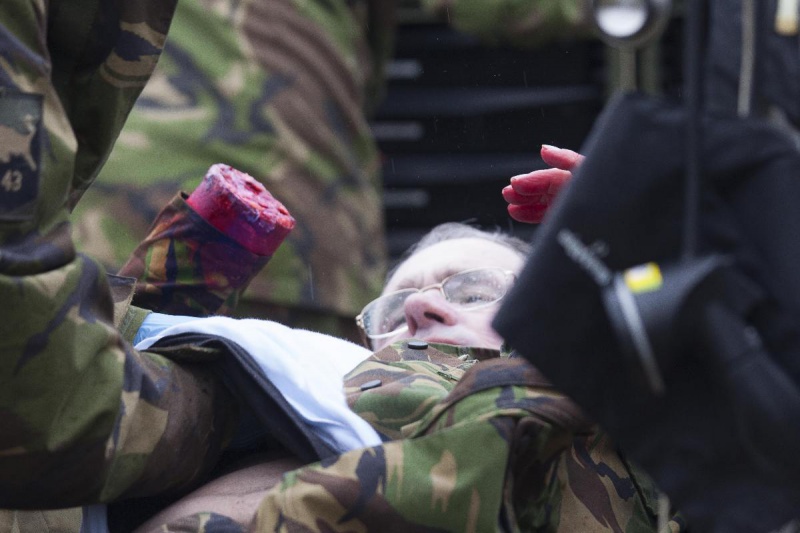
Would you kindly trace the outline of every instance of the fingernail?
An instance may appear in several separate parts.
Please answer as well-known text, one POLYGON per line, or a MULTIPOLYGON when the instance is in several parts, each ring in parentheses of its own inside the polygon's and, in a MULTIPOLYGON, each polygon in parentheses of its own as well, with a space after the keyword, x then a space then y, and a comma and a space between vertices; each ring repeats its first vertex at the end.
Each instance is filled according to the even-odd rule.
POLYGON ((542 149, 544 149, 557 150, 558 148, 552 145, 544 144, 542 144, 542 149))

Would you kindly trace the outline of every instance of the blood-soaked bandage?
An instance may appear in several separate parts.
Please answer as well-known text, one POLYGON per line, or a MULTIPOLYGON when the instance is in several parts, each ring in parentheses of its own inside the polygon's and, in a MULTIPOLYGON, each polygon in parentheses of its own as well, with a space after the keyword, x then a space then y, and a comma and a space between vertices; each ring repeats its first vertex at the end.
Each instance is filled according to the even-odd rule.
POLYGON ((251 280, 267 263, 295 225, 295 221, 286 208, 252 177, 227 165, 217 163, 209 169, 200 185, 188 196, 180 192, 157 216, 149 233, 119 272, 119 275, 138 279, 133 305, 169 314, 203 316, 226 313, 233 308, 251 280))
POLYGON ((273 197, 262 184, 249 175, 224 164, 216 164, 209 169, 200 185, 187 199, 187 203, 201 216, 213 226, 253 253, 261 255, 272 255, 295 225, 295 221, 283 204, 273 197))

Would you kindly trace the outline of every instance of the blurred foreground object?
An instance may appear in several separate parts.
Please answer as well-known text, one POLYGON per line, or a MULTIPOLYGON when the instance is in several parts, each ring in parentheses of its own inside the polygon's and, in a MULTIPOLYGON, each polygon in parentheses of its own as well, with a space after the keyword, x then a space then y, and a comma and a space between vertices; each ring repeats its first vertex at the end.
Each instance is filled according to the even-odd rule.
POLYGON ((286 208, 252 177, 227 165, 217 164, 209 169, 200 185, 191 195, 179 194, 159 213, 148 234, 119 272, 120 276, 129 276, 139 279, 133 302, 137 306, 166 313, 199 316, 231 310, 251 280, 264 267, 296 224, 286 208))
MULTIPOLYGON (((791 200, 800 197, 800 157, 788 135, 764 121, 705 117, 698 255, 717 254, 732 261, 723 267, 722 300, 685 299, 661 338, 670 341, 655 362, 664 384, 659 392, 644 376, 641 361, 626 356, 603 300, 617 273, 646 263, 672 264, 680 254, 685 160, 683 147, 686 112, 682 107, 636 95, 616 99, 603 114, 582 153, 587 157, 539 230, 537 248, 498 315, 494 325, 510 343, 611 432, 626 452, 652 475, 693 527, 701 531, 772 531, 796 516, 800 505, 800 465, 794 452, 800 444, 796 423, 800 377, 800 281, 795 270, 800 261, 800 216, 791 200), (759 421, 773 422, 752 430, 759 421)), ((646 292, 646 279, 637 290, 646 292)))
POLYGON ((795 272, 800 260, 800 217, 793 202, 800 196, 796 103, 785 92, 798 83, 798 69, 774 69, 784 59, 800 60, 795 40, 786 40, 773 26, 776 5, 743 0, 735 23, 729 25, 730 3, 691 3, 686 30, 684 103, 670 102, 633 94, 615 99, 605 110, 581 152, 587 157, 542 227, 539 247, 498 315, 495 326, 521 352, 606 427, 628 453, 648 471, 686 517, 690 528, 701 531, 766 532, 782 528, 800 517, 800 424, 800 279, 795 272), (554 324, 551 317, 568 315, 568 319, 554 324))

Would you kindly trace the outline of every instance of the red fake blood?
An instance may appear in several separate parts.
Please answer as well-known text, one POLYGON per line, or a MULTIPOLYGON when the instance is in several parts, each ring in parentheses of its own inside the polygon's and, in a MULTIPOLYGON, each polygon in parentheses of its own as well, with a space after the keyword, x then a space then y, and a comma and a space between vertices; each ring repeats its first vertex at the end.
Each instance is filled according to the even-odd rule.
POLYGON ((210 167, 202 182, 187 199, 187 203, 201 216, 213 226, 253 253, 260 255, 272 255, 295 225, 295 221, 283 204, 273 197, 262 184, 249 175, 224 164, 217 164, 210 167))

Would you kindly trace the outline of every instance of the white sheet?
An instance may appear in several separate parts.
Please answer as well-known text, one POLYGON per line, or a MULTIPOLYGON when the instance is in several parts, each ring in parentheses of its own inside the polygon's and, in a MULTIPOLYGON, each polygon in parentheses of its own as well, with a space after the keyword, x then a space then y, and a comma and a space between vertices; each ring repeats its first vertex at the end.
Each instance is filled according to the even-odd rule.
MULTIPOLYGON (((343 389, 343 376, 370 355, 370 351, 351 342, 311 331, 289 328, 275 322, 253 319, 235 319, 227 317, 200 318, 180 317, 186 321, 167 327, 137 343, 134 348, 141 350, 149 348, 161 338, 182 333, 204 333, 228 338, 249 352, 264 373, 281 392, 292 407, 313 426, 324 441, 340 452, 380 444, 381 440, 376 432, 347 406, 343 389)), ((149 333, 157 331, 159 327, 145 327, 142 331, 149 333)), ((156 313, 151 320, 150 325, 159 323, 159 317, 156 313)))

